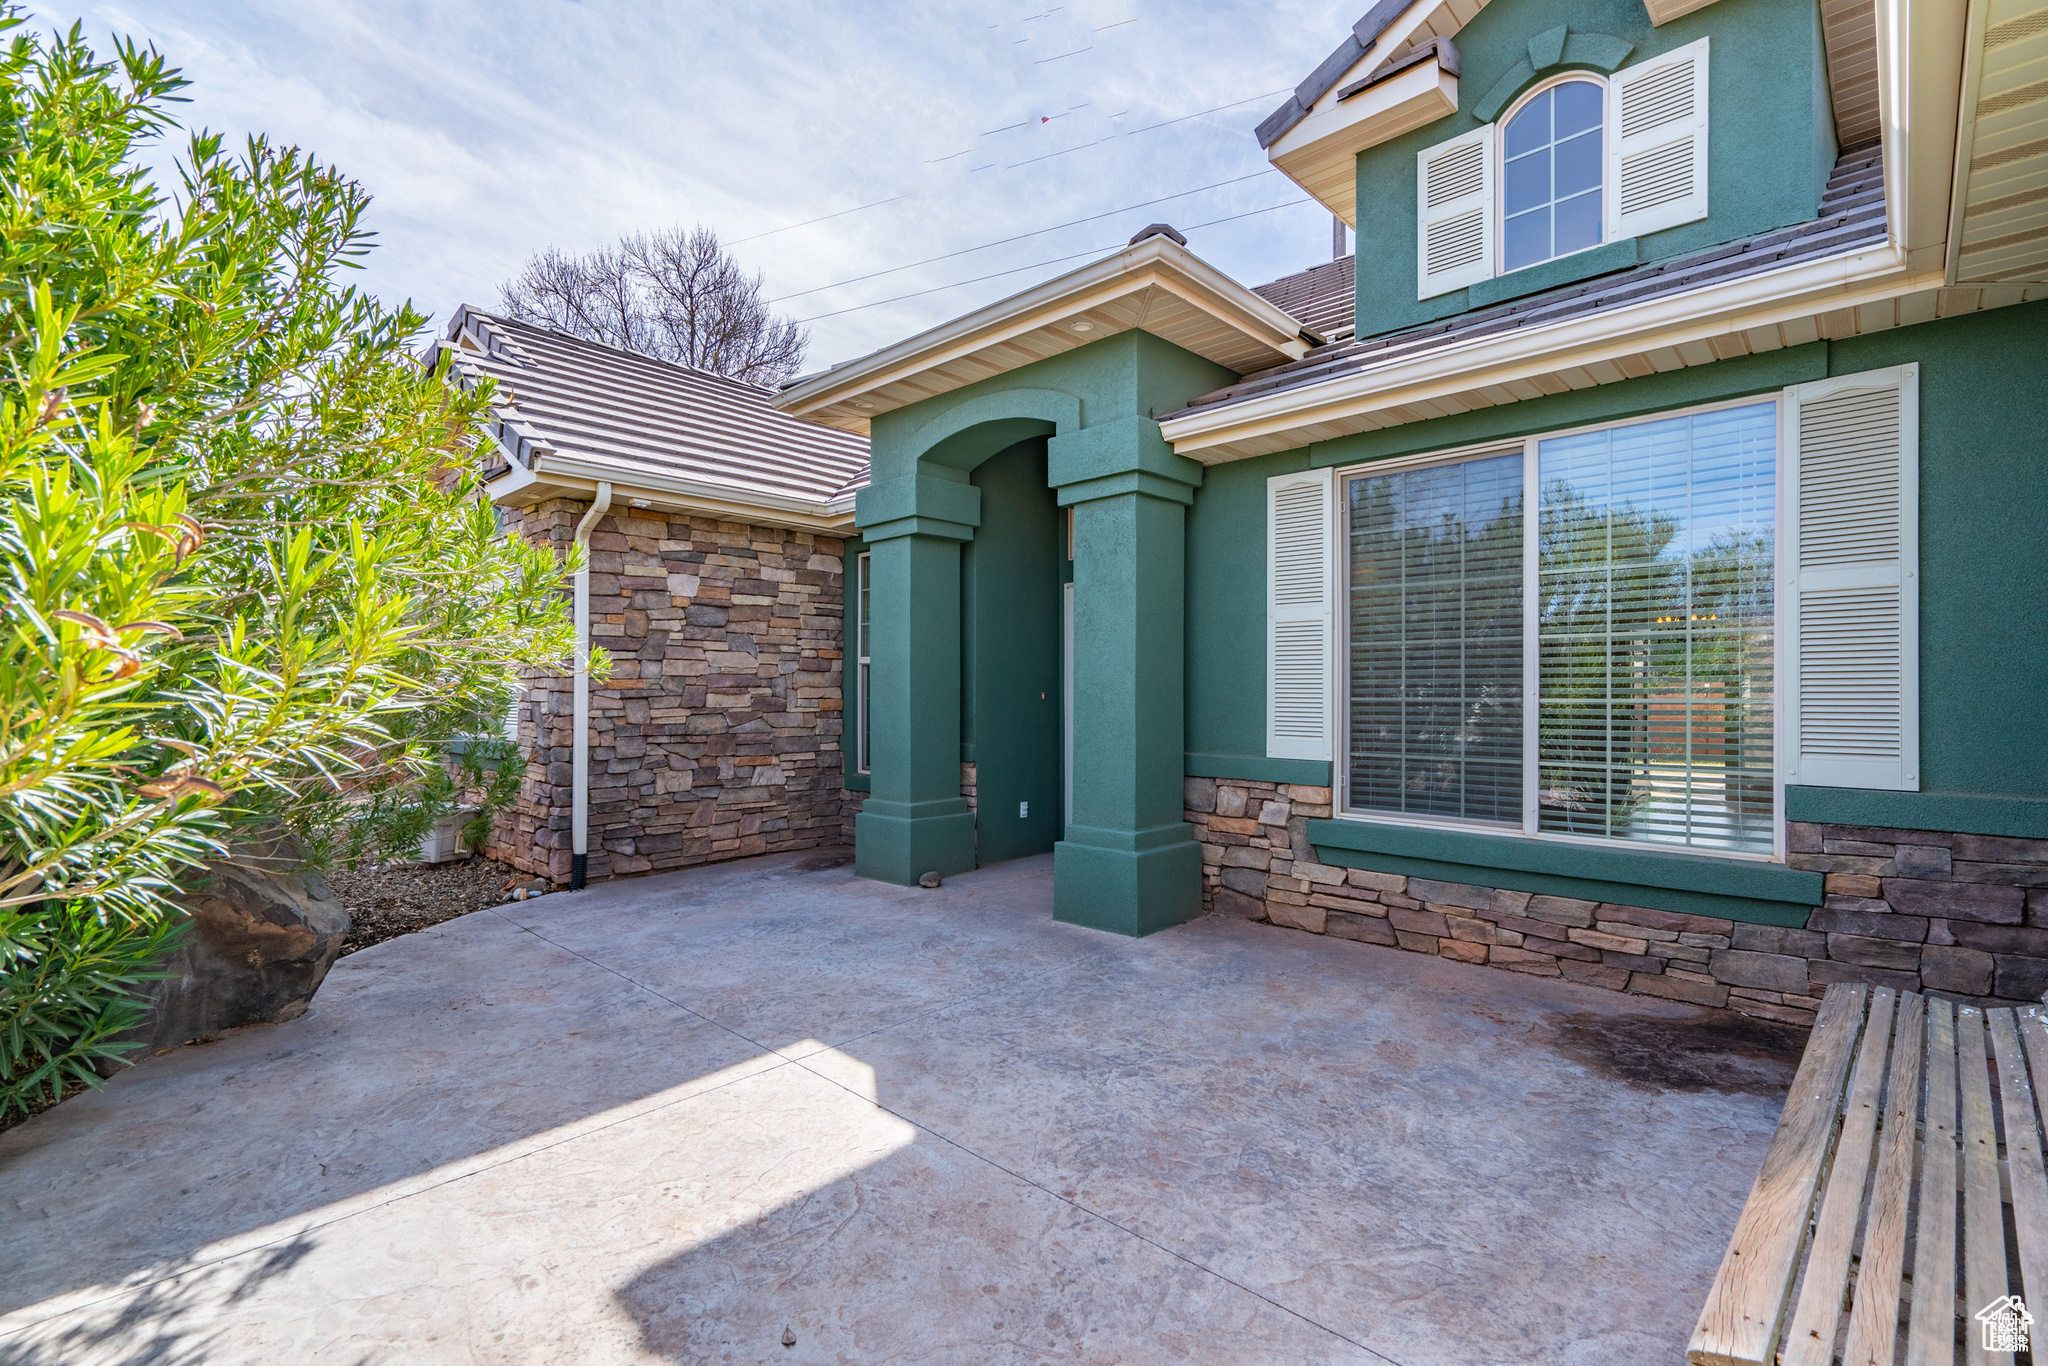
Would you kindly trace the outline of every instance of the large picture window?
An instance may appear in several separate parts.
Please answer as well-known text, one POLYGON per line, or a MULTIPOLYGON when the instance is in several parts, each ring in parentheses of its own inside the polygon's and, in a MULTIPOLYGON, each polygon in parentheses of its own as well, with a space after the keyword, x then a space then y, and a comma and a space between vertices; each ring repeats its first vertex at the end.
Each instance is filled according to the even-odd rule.
POLYGON ((1516 826, 1528 833, 1771 854, 1775 838, 1774 714, 1776 405, 1765 402, 1530 441, 1520 449, 1347 478, 1345 499, 1348 587, 1346 804, 1352 812, 1516 826))
POLYGON ((1523 805, 1522 453, 1350 480, 1349 484, 1351 792, 1354 805, 1371 810, 1519 824, 1523 805))

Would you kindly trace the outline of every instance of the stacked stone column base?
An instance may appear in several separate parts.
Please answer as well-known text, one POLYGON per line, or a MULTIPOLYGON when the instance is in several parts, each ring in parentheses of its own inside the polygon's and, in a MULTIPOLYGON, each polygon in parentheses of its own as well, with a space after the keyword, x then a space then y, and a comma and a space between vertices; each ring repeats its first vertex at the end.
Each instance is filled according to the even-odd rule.
POLYGON ((1323 864, 1307 840, 1306 821, 1331 815, 1329 788, 1192 777, 1186 784, 1186 816, 1203 845, 1205 906, 1210 910, 1288 928, 1608 989, 1716 1007, 1796 1025, 1810 1025, 1828 983, 1860 981, 1980 1003, 2035 1002, 2048 992, 2048 842, 1949 833, 1794 824, 1790 827, 1788 864, 1825 874, 1826 901, 1808 914, 1804 928, 1772 926, 1323 864))

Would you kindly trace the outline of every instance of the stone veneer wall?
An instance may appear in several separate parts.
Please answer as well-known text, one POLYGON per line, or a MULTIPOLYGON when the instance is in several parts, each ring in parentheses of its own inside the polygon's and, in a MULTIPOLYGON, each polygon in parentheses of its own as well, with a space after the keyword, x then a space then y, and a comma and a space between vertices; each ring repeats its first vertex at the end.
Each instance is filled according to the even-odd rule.
POLYGON ((1788 832, 1788 864, 1825 875, 1825 900, 1795 929, 1322 865, 1306 836, 1307 819, 1330 816, 1331 789, 1192 777, 1186 781, 1186 815, 1203 846, 1205 904, 1214 910, 1272 924, 1621 991, 1664 997, 1802 1025, 1811 1024, 1827 983, 1869 982, 1978 1002, 2034 1002, 2048 992, 2048 841, 1904 830, 1792 824, 1788 832))
MULTIPOLYGON (((813 533, 624 508, 599 519, 590 538, 592 644, 610 650, 614 672, 591 689, 589 878, 650 872, 757 854, 840 844, 850 838, 842 776, 843 542, 813 533)), ((520 797, 485 846, 487 855, 561 882, 570 876, 572 693, 568 675, 529 678, 520 711, 520 738, 528 760, 520 797)), ((560 499, 508 512, 518 533, 566 552, 586 504, 560 499)))

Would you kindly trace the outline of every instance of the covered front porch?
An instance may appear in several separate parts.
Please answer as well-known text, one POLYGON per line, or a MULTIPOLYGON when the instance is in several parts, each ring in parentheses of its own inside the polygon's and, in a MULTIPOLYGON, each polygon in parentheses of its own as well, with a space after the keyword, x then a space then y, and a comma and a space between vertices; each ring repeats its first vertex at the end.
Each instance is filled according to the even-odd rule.
MULTIPOLYGON (((1146 935, 1203 913, 1203 856, 1181 802, 1188 768, 1188 515, 1207 474, 1202 463, 1175 453, 1156 419, 1248 372, 1300 355, 1313 340, 1292 317, 1194 257, 1174 230, 1157 224, 1134 237, 1127 251, 782 392, 776 406, 817 423, 865 432, 871 439, 871 481, 857 496, 859 618, 852 626, 853 783, 869 793, 855 825, 858 873, 901 886, 1035 853, 1053 853, 1056 918, 1126 935, 1146 935), (973 802, 963 790, 962 764, 972 765, 973 802)), ((1263 753, 1243 755, 1235 775, 1328 785, 1329 762, 1269 761, 1263 753)), ((1265 620, 1255 591, 1244 620, 1265 620)))
POLYGON ((342 959, 307 1017, 162 1056, 0 1138, 0 1358, 10 1361, 1165 1362, 1607 1363, 1678 1361, 1782 1106, 1801 1034, 1717 1012, 1213 916, 1138 940, 1056 923, 1050 856, 983 868, 924 891, 856 877, 840 853, 778 855, 611 884, 477 913, 342 959))

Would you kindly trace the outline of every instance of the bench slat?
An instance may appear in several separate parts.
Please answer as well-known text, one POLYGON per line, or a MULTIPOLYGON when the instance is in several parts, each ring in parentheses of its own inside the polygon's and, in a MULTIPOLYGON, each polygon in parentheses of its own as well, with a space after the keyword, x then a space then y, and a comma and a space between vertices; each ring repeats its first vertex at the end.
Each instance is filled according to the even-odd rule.
POLYGON ((1896 1351, 1902 1280, 1904 1244, 1912 1185, 1925 1041, 1925 1000, 1916 993, 1902 993, 1883 1112, 1877 1171, 1842 1361, 1848 1366, 1892 1366, 1896 1351))
MULTIPOLYGON (((1998 1032, 1993 1033, 2003 1072, 2009 1076, 2005 1083, 2009 1159, 2011 1164, 2016 1228, 2023 1279, 2022 1298, 2030 1305, 2048 1304, 2048 1174, 2038 1122, 2036 1090, 2027 1084, 2017 1054, 2008 1062, 2007 1045, 1998 1032), (2019 1120, 2013 1116, 2015 1092, 2021 1097, 2019 1120), (2025 1141, 2016 1143, 2014 1135, 2019 1133, 2025 1141)), ((2036 1078, 2048 1077, 2048 1020, 2038 1006, 2016 1013, 2015 1029, 2036 1078)))
POLYGON ((1863 1209, 1865 1185, 1871 1163, 1896 1000, 1894 989, 1881 987, 1871 992, 1867 1020, 1849 1084, 1841 1131, 1821 1191, 1819 1213, 1806 1259, 1804 1277, 1781 1357, 1784 1366, 1831 1366, 1853 1252, 1863 1209))
POLYGON ((1953 1008, 1946 1000, 1928 1000, 1927 1097, 1923 1136, 1922 1171, 1909 1327, 1907 1366, 1953 1366, 1955 1355, 1955 1261, 1957 1166, 1957 1081, 1953 1008))
POLYGON ((1958 1010, 1957 1053, 1962 1109, 1964 1300, 1966 1359, 1971 1364, 2012 1363, 2011 1353, 1989 1354, 1982 1349, 1982 1337, 1969 1315, 2008 1293, 1997 1135, 1990 1093, 1983 1010, 1967 1006, 1958 1010))
POLYGON ((1863 986, 1829 988, 1793 1083, 1786 1107, 1689 1345, 1688 1358, 1697 1366, 1766 1366, 1789 1299, 1816 1192, 1857 1043, 1869 989, 1863 986))

